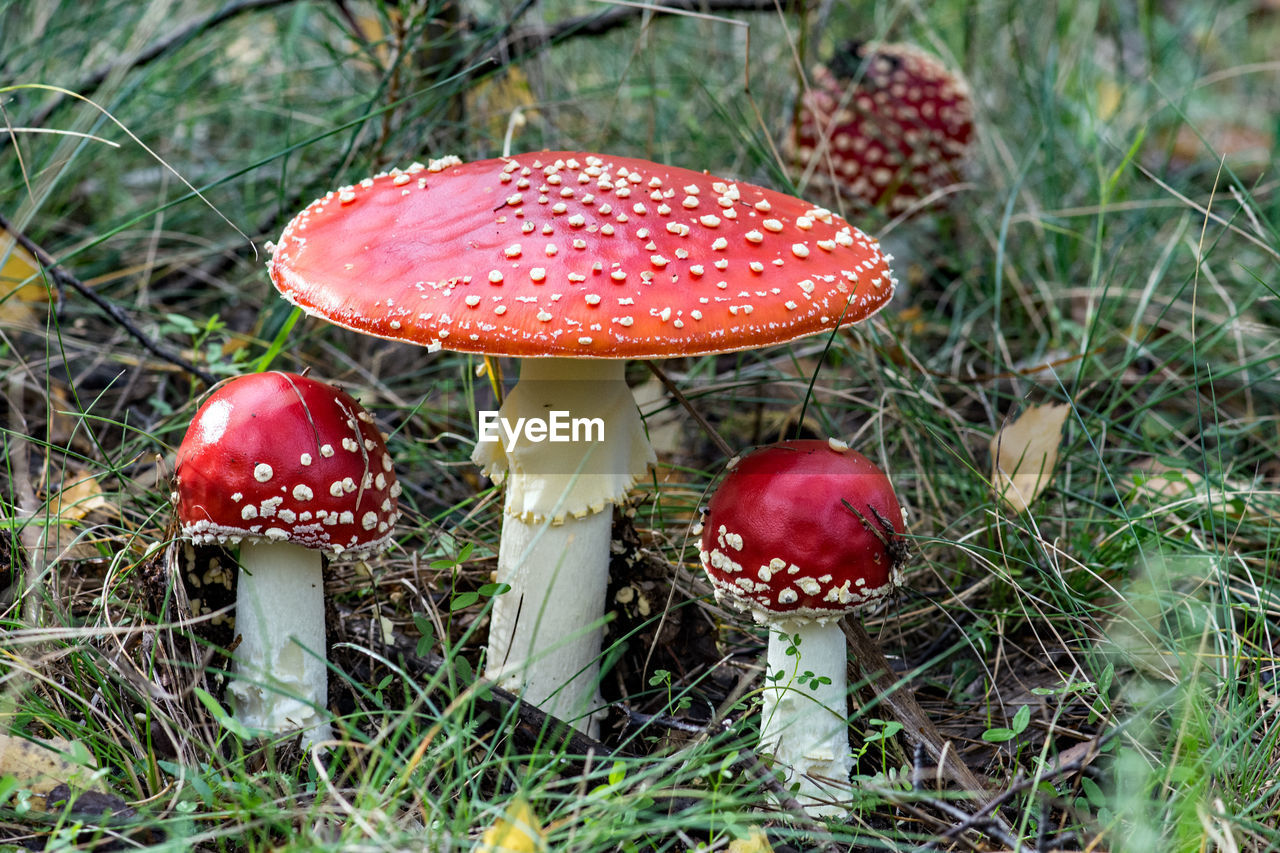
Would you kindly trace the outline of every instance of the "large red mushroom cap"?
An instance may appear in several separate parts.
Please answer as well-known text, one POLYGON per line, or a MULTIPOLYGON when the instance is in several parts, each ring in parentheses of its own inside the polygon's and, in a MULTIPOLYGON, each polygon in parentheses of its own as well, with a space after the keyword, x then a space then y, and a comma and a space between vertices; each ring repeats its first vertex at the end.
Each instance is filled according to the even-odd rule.
POLYGON ((309 313, 362 333, 439 348, 490 355, 643 358, 724 352, 784 342, 867 318, 890 300, 895 282, 877 242, 842 218, 802 200, 761 187, 637 159, 568 152, 541 152, 467 163, 452 158, 389 172, 327 194, 304 209, 287 227, 273 248, 270 275, 282 295, 309 313))
POLYGON ((398 515, 397 500, 400 490, 386 446, 370 415, 350 395, 325 383, 296 374, 271 372, 236 377, 217 388, 200 406, 178 451, 174 500, 183 534, 198 543, 233 542, 244 540, 285 541, 335 554, 380 550, 389 544, 398 515))
POLYGON ((794 148, 800 166, 812 169, 815 186, 836 190, 836 194, 901 211, 936 191, 956 182, 973 133, 972 106, 967 84, 936 58, 909 44, 853 43, 845 46, 828 65, 815 67, 810 88, 802 98, 794 148))
POLYGON ((898 581, 897 572, 904 549, 897 537, 904 532, 902 512, 889 479, 873 462, 838 441, 796 440, 762 447, 741 458, 719 486, 704 517, 700 551, 702 564, 720 599, 753 612, 760 621, 781 617, 834 618, 890 593, 898 581))

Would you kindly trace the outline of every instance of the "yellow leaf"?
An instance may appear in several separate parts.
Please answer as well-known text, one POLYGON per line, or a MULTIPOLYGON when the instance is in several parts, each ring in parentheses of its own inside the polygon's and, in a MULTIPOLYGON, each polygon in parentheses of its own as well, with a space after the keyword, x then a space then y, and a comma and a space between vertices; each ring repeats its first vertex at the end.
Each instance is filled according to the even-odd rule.
POLYGON ((730 841, 728 848, 728 853, 774 853, 765 832, 758 827, 752 827, 747 838, 730 841))
POLYGON ((109 503, 102 495, 102 488, 93 476, 86 476, 64 488, 50 500, 50 514, 65 523, 81 520, 93 510, 108 507, 109 503))
POLYGON ((22 787, 42 796, 63 782, 81 788, 99 788, 93 777, 95 767, 87 749, 82 744, 57 738, 47 743, 0 733, 0 776, 13 776, 22 787))
POLYGON ((1103 79, 1098 83, 1097 90, 1098 95, 1096 112, 1100 119, 1105 120, 1112 118, 1119 110, 1123 100, 1125 89, 1112 79, 1103 79))
POLYGON ((466 92, 467 114, 478 117, 485 124, 485 132, 495 139, 501 140, 507 132, 509 123, 514 122, 514 131, 525 125, 524 112, 535 107, 537 100, 528 78, 518 66, 509 66, 501 72, 488 77, 466 92))
POLYGON ((545 839, 546 835, 530 805, 522 798, 516 798, 509 804, 502 817, 491 827, 484 832, 475 853, 538 853, 546 849, 545 839))
POLYGON ((0 324, 11 325, 33 322, 36 316, 31 304, 47 302, 47 293, 40 267, 35 257, 19 244, 9 232, 0 229, 0 324))
POLYGON ((1015 512, 1024 512, 1033 500, 1048 486, 1057 460, 1062 428, 1070 409, 1068 403, 1029 407, 1015 420, 1002 427, 991 440, 990 449, 993 462, 993 482, 998 496, 1015 512))
POLYGON ((1143 467, 1140 476, 1134 479, 1135 493, 1143 497, 1166 499, 1171 502, 1194 496, 1202 489, 1204 478, 1198 473, 1189 469, 1173 468, 1153 459, 1143 467))

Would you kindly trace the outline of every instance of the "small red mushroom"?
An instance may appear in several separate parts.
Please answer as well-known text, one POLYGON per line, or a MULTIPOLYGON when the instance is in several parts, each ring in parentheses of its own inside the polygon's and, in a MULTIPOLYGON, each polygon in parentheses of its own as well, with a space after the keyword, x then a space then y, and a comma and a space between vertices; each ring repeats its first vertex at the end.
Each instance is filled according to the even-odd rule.
POLYGON ((349 394, 315 379, 280 371, 240 376, 221 385, 201 404, 178 450, 173 499, 183 535, 198 543, 240 544, 240 570, 237 591, 237 632, 241 638, 235 653, 237 678, 229 687, 238 720, 253 729, 274 733, 302 730, 308 744, 327 740, 327 676, 323 592, 323 555, 363 554, 384 549, 391 541, 400 491, 390 456, 371 416, 349 394))
POLYGON ((881 204, 896 214, 960 179, 960 171, 973 133, 972 104, 966 84, 936 58, 909 44, 854 43, 846 44, 828 65, 814 68, 811 85, 801 99, 794 144, 798 164, 812 175, 812 184, 873 206, 881 204))
POLYGON ((839 813, 830 803, 847 784, 852 765, 847 726, 847 648, 839 617, 890 594, 898 583, 898 570, 904 554, 902 512, 888 477, 868 459, 835 439, 787 441, 755 450, 738 460, 716 490, 702 523, 700 557, 718 599, 750 612, 769 629, 761 740, 799 786, 799 798, 816 814, 839 813))
POLYGON ((507 489, 497 580, 513 587, 494 601, 486 672, 528 700, 591 731, 602 636, 612 503, 620 501, 655 459, 624 375, 624 360, 727 352, 778 344, 863 320, 889 302, 896 283, 877 241, 829 210, 767 188, 633 158, 574 152, 540 152, 466 163, 451 157, 392 171, 328 193, 293 218, 274 247, 270 275, 285 299, 335 324, 375 336, 476 354, 522 357, 521 378, 494 419, 479 424, 515 425, 561 413, 565 419, 604 427, 567 442, 481 433, 473 459, 507 489))

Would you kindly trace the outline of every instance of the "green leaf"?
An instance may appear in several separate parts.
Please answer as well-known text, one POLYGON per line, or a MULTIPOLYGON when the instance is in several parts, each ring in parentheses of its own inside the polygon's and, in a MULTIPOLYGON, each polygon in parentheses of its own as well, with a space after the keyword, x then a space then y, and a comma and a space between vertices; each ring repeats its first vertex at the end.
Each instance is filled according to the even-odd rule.
POLYGON ((1080 780, 1081 788, 1089 804, 1095 809, 1101 808, 1106 805, 1108 801, 1106 796, 1098 784, 1086 776, 1082 776, 1080 780))
POLYGON ((216 699, 206 691, 196 686, 193 691, 197 698, 219 725, 237 737, 243 740, 251 739, 254 735, 252 731, 230 715, 216 699))
POLYGON ((1020 734, 1025 731, 1030 721, 1031 709, 1029 705, 1023 705, 1015 715, 1011 725, 1015 733, 1020 734))
POLYGON ((416 654, 420 657, 425 656, 433 646, 435 642, 434 626, 425 614, 415 612, 412 617, 414 624, 420 635, 416 648, 416 654))
POLYGON ((460 682, 469 683, 475 681, 475 675, 474 670, 469 661, 465 657, 457 656, 451 660, 453 670, 458 677, 460 682))
POLYGON ((450 603, 450 610, 453 612, 469 607, 474 604, 479 600, 479 593, 474 591, 465 591, 454 596, 450 603))

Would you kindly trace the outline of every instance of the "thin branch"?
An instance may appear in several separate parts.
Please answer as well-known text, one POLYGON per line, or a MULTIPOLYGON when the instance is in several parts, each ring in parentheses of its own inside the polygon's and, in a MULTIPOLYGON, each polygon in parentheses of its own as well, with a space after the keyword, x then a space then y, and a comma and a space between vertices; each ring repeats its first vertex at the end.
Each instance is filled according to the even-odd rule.
POLYGON ((990 799, 989 791, 944 738, 915 698, 911 690, 898 683, 887 660, 877 644, 856 617, 847 617, 841 620, 841 626, 852 651, 851 670, 851 682, 867 678, 879 699, 904 726, 907 737, 922 743, 934 761, 938 762, 943 773, 951 777, 981 805, 990 799))
POLYGON ((573 36, 601 36, 641 18, 643 13, 668 10, 679 13, 768 12, 777 11, 773 0, 669 0, 644 6, 615 6, 601 12, 571 18, 550 24, 526 28, 513 33, 505 45, 506 56, 513 60, 573 36))
POLYGON ((717 431, 691 403, 688 399, 657 364, 650 359, 643 362, 666 389, 693 418, 727 459, 733 458, 737 453, 717 431))
POLYGON ((64 288, 69 287, 93 303, 148 351, 160 359, 176 366, 196 377, 206 385, 212 385, 217 381, 216 377, 153 340, 134 324, 127 313, 116 304, 106 299, 65 269, 41 247, 16 228, 0 213, 0 228, 7 232, 27 251, 34 256, 46 273, 53 279, 58 291, 58 303, 61 304, 64 288))

